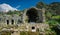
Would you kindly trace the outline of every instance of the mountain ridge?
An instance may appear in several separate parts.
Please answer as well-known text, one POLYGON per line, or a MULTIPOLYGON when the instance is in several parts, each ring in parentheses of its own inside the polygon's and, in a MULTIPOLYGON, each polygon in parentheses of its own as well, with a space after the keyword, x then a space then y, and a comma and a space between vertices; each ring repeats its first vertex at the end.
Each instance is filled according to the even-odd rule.
POLYGON ((17 9, 9 5, 10 4, 2 3, 4 4, 0 4, 0 12, 9 12, 11 10, 12 11, 17 10, 17 9))

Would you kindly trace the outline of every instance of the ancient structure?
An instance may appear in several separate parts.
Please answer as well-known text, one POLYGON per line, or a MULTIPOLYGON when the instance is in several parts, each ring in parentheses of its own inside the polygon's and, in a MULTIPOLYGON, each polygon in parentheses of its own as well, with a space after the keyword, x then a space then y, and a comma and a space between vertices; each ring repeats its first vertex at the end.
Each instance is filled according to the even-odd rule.
POLYGON ((12 15, 1 15, 0 18, 0 24, 9 25, 13 25, 18 24, 22 22, 21 17, 22 16, 14 15, 10 16, 12 15))
POLYGON ((33 7, 32 8, 26 9, 22 15, 20 16, 16 15, 10 16, 12 15, 6 15, 0 16, 0 20, 1 24, 0 26, 15 25, 19 26, 18 27, 17 29, 11 28, 6 30, 8 30, 19 31, 17 32, 22 31, 29 31, 36 32, 37 30, 41 31, 45 31, 43 30, 46 29, 49 27, 48 24, 43 23, 45 22, 45 9, 44 8, 40 9, 33 7), (3 25, 3 23, 4 23, 4 24, 3 25))
POLYGON ((26 22, 25 20, 27 20, 28 23, 34 22, 35 23, 41 23, 45 22, 45 15, 44 17, 45 9, 44 8, 40 9, 33 7, 35 8, 26 9, 23 15, 23 21, 26 22))
POLYGON ((42 26, 45 27, 46 27, 45 24, 46 26, 45 21, 45 9, 44 8, 40 9, 34 7, 32 8, 26 9, 23 14, 23 22, 26 26, 27 28, 33 31, 36 31, 36 29, 40 29, 42 26))

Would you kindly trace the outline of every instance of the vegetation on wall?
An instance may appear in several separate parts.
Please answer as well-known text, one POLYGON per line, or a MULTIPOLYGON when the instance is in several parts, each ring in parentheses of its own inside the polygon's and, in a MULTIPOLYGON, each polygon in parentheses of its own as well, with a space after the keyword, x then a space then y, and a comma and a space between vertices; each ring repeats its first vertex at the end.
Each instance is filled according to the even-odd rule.
POLYGON ((57 33, 57 35, 60 33, 58 31, 60 31, 59 27, 60 28, 58 25, 60 24, 60 2, 54 2, 50 4, 46 4, 42 2, 38 2, 36 6, 37 8, 45 8, 46 12, 45 12, 46 22, 50 25, 51 28, 51 31, 55 31, 57 33), (58 30, 59 29, 59 30, 58 30), (57 30, 57 31, 56 30, 57 30), (58 32, 58 33, 57 32, 58 32))

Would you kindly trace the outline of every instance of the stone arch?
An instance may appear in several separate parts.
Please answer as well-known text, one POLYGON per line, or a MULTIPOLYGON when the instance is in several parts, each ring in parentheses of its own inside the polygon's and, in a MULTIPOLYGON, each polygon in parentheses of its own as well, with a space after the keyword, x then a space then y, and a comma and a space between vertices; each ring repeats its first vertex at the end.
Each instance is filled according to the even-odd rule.
POLYGON ((28 16, 28 22, 36 22, 38 19, 38 11, 34 8, 32 8, 28 10, 27 9, 26 16, 28 16))
POLYGON ((42 23, 43 21, 43 16, 44 18, 43 13, 44 11, 41 9, 39 9, 34 7, 32 8, 26 9, 24 12, 23 17, 23 21, 25 24, 26 20, 25 22, 26 18, 26 15, 28 19, 28 23, 32 22, 37 23, 42 23))
POLYGON ((12 18, 11 22, 12 26, 14 24, 14 20, 12 18))
POLYGON ((33 27, 32 25, 32 29, 35 29, 34 25, 33 27))
POLYGON ((5 20, 7 21, 7 26, 9 24, 9 20, 5 20))

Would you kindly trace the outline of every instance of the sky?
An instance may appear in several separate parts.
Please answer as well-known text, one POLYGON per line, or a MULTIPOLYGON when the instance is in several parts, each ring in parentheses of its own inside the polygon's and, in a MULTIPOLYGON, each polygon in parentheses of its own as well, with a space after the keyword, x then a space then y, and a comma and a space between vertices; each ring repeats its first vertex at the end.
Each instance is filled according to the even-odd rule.
POLYGON ((7 4, 8 4, 13 7, 18 9, 19 10, 23 10, 27 8, 29 8, 35 6, 36 6, 36 5, 39 1, 43 1, 45 3, 49 4, 53 2, 60 2, 60 0, 0 0, 0 4, 6 3, 7 4))

